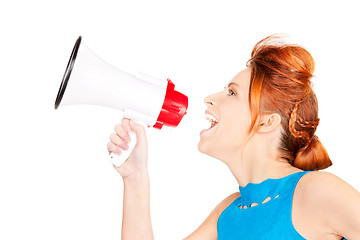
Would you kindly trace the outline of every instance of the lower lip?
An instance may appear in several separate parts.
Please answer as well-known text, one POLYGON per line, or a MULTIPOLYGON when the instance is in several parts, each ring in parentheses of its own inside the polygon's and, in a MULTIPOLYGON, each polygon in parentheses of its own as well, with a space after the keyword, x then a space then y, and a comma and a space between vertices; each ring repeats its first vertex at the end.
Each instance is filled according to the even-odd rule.
POLYGON ((210 131, 218 125, 216 125, 212 127, 211 128, 202 130, 200 133, 200 135, 206 132, 210 131))

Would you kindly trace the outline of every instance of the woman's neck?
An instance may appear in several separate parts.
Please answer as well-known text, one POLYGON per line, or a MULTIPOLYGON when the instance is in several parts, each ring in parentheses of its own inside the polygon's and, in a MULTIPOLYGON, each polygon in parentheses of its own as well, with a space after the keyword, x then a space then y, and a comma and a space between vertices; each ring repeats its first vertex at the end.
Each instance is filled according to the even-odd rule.
POLYGON ((234 154, 234 153, 225 161, 230 170, 238 183, 239 186, 245 186, 249 183, 259 183, 269 178, 275 179, 284 177, 290 174, 297 172, 304 171, 300 169, 293 166, 286 160, 281 158, 278 154, 274 154, 274 151, 270 151, 260 147, 260 145, 257 145, 256 148, 250 148, 241 155, 241 151, 234 154))

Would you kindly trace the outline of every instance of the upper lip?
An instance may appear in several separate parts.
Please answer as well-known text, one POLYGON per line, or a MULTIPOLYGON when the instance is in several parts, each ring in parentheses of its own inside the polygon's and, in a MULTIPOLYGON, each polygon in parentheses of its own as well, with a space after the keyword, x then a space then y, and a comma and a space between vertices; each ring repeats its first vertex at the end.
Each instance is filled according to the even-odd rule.
POLYGON ((205 114, 209 114, 215 117, 216 121, 219 122, 219 120, 217 116, 207 110, 206 109, 205 114))

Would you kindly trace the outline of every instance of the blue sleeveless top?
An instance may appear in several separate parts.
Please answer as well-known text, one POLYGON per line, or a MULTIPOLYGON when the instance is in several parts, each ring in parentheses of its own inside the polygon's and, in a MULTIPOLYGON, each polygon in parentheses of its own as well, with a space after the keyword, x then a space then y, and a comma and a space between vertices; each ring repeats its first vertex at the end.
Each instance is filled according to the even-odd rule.
POLYGON ((305 240, 295 229, 293 225, 291 216, 293 195, 297 183, 302 176, 311 171, 304 171, 291 174, 285 177, 278 179, 267 179, 260 183, 249 183, 244 187, 239 186, 241 196, 234 200, 221 214, 217 222, 218 240, 269 240, 273 239, 280 240, 305 240), (262 203, 267 197, 271 197, 271 199, 262 203), (251 203, 258 203, 258 205, 255 204, 250 207, 251 203))

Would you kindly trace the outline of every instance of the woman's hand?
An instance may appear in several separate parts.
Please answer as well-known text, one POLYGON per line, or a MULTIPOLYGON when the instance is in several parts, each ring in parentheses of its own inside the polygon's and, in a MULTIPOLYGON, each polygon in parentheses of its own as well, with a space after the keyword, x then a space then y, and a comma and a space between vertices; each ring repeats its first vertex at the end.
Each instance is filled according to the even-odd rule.
POLYGON ((137 140, 136 144, 132 152, 127 160, 119 167, 114 167, 120 174, 124 178, 131 176, 135 176, 141 174, 147 174, 148 148, 147 139, 145 129, 143 126, 135 123, 129 119, 124 118, 121 120, 121 124, 117 124, 114 128, 115 132, 111 134, 110 139, 111 140, 107 145, 108 150, 110 155, 111 151, 112 152, 117 155, 121 155, 123 150, 127 150, 128 144, 131 140, 129 134, 130 131, 132 131, 136 134, 137 140))

